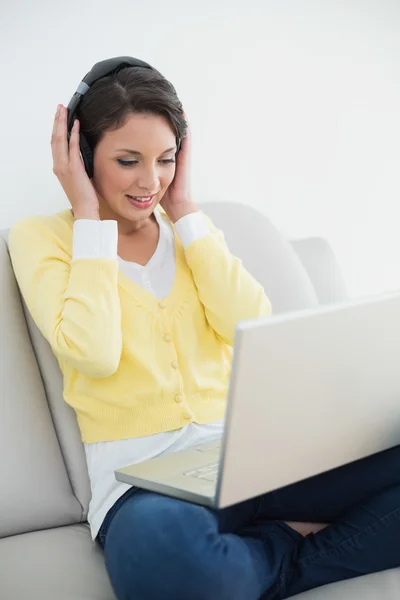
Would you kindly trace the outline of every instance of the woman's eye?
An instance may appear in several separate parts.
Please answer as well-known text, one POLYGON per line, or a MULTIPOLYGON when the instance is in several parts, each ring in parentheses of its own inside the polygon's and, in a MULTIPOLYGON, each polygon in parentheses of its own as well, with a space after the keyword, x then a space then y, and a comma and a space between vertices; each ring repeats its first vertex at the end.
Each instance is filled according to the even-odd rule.
MULTIPOLYGON (((117 159, 117 161, 121 166, 126 167, 130 167, 138 164, 138 161, 126 160, 121 159, 117 159)), ((163 164, 171 164, 175 163, 175 161, 172 157, 171 159, 162 159, 159 161, 163 164)))
POLYGON ((138 161, 131 161, 120 159, 118 159, 118 163, 122 166, 127 167, 132 166, 138 164, 138 161))

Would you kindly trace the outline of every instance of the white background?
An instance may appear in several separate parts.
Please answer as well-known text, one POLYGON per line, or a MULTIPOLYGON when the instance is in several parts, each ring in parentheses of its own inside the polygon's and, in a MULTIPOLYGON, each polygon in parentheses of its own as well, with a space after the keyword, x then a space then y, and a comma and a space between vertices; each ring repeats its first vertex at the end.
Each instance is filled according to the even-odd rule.
POLYGON ((265 213, 286 236, 296 238, 317 234, 328 238, 334 248, 352 297, 400 289, 400 0, 390 0, 154 0, 105 0, 87 1, 3 0, 0 17, 1 84, 0 205, 0 227, 7 227, 25 215, 57 212, 68 204, 51 167, 50 134, 57 103, 67 104, 78 84, 94 63, 112 56, 131 55, 151 63, 173 82, 184 104, 193 130, 193 184, 196 200, 234 200, 252 205, 265 213))

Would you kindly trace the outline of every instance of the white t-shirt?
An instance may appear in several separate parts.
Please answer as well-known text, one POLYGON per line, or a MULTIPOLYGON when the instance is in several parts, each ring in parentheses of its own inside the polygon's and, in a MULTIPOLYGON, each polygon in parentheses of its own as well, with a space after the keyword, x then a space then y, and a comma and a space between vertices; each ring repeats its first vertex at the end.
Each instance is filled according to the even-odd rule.
MULTIPOLYGON (((84 444, 92 494, 88 517, 93 541, 94 540, 108 511, 120 497, 131 487, 127 484, 119 482, 115 479, 114 471, 123 466, 144 461, 166 453, 182 450, 192 446, 220 438, 223 431, 223 420, 206 425, 191 423, 180 429, 144 437, 84 444)), ((77 220, 74 225, 73 242, 73 258, 118 258, 120 271, 157 298, 161 299, 169 295, 174 280, 176 267, 174 237, 171 225, 161 215, 157 209, 154 213, 159 225, 159 240, 155 253, 145 266, 123 260, 117 256, 117 241, 115 221, 101 221, 77 220)), ((174 224, 175 230, 184 247, 210 233, 201 211, 185 216, 174 224)))

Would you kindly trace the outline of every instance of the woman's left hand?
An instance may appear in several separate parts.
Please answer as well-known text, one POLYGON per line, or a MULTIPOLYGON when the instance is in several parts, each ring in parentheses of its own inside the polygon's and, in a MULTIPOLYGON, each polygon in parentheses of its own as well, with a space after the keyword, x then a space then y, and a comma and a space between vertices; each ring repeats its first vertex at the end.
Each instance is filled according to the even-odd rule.
POLYGON ((160 203, 170 220, 174 223, 184 216, 199 210, 195 203, 192 201, 190 185, 190 164, 191 142, 191 135, 189 126, 188 125, 186 136, 182 139, 180 151, 176 154, 176 166, 175 175, 173 180, 160 203))

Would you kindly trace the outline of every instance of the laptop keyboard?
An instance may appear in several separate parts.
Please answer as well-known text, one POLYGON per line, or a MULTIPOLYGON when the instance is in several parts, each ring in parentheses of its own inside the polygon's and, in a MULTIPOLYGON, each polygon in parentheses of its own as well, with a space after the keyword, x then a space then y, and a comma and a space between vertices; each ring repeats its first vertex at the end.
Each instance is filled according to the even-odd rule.
POLYGON ((184 475, 213 482, 216 483, 218 473, 219 461, 215 461, 217 462, 210 463, 201 467, 184 472, 184 475))

